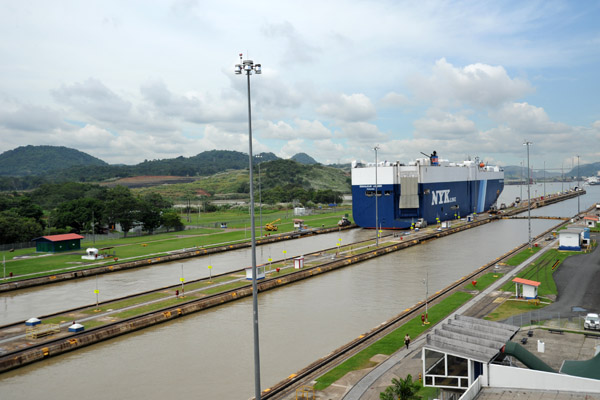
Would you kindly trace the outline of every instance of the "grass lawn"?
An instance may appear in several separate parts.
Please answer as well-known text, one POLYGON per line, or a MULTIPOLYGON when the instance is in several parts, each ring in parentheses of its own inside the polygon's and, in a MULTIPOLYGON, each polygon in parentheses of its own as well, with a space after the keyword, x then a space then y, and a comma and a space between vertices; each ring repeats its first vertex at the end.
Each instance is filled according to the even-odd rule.
MULTIPOLYGON (((581 253, 575 252, 571 252, 559 251, 555 249, 551 249, 519 273, 517 277, 542 282, 538 288, 538 295, 543 296, 557 293, 556 285, 553 278, 553 272, 552 268, 557 261, 559 262, 558 266, 555 269, 559 267, 563 260, 572 255, 581 253)), ((512 282, 507 282, 501 289, 505 291, 515 292, 515 284, 512 282)))
MULTIPOLYGON (((251 237, 250 229, 231 230, 211 229, 200 228, 177 232, 166 233, 141 237, 135 237, 97 241, 94 246, 98 248, 111 247, 109 253, 116 252, 116 256, 121 259, 142 258, 164 255, 171 251, 200 247, 208 247, 235 242, 249 241, 251 237)), ((96 262, 80 259, 85 252, 84 248, 92 244, 88 242, 83 244, 83 248, 76 253, 43 255, 37 253, 32 249, 17 250, 7 254, 7 276, 10 271, 16 275, 37 274, 34 276, 42 276, 51 273, 59 273, 66 270, 86 269, 95 264, 101 265, 104 259, 96 262), (15 256, 33 255, 31 258, 12 260, 15 256)), ((308 216, 303 217, 305 224, 315 227, 329 227, 336 226, 341 216, 350 209, 340 208, 327 213, 308 216)), ((278 234, 294 231, 292 211, 287 211, 287 219, 285 212, 281 212, 282 221, 277 224, 279 228, 278 234)), ((209 213, 211 218, 224 222, 229 217, 236 215, 233 211, 209 213)), ((257 238, 260 239, 260 228, 256 229, 257 238)), ((7 281, 15 281, 23 278, 16 277, 7 281)), ((272 219, 263 218, 263 222, 268 222, 272 219)))
POLYGON ((532 247, 531 249, 527 248, 518 253, 505 262, 507 263, 506 264, 511 266, 515 266, 519 265, 541 249, 541 247, 532 247))
MULTIPOLYGON (((404 345, 404 336, 408 333, 413 340, 432 325, 422 326, 420 315, 410 320, 406 323, 377 342, 355 355, 317 379, 315 390, 323 390, 342 377, 347 373, 351 371, 362 369, 372 366, 372 364, 369 360, 375 355, 380 354, 390 355, 399 349, 404 345)), ((440 321, 473 297, 471 294, 463 292, 457 292, 442 301, 434 306, 429 308, 429 321, 434 324, 440 321)))
POLYGON ((481 291, 485 289, 498 279, 502 277, 504 274, 496 273, 487 273, 477 279, 477 283, 474 287, 471 282, 465 286, 463 290, 477 290, 481 291))
POLYGON ((537 310, 543 307, 544 305, 537 306, 526 301, 508 300, 498 307, 491 313, 487 315, 484 319, 494 321, 499 321, 504 320, 512 316, 530 311, 537 310))

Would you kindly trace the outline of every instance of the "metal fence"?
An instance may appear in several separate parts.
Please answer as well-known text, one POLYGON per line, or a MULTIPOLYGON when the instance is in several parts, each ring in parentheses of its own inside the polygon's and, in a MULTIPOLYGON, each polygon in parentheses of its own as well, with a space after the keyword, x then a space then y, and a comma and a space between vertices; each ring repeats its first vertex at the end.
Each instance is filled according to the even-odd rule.
POLYGON ((513 316, 502 322, 521 327, 526 326, 536 325, 552 328, 568 330, 584 330, 584 322, 587 311, 583 310, 579 311, 575 311, 567 313, 548 312, 541 309, 513 316))
POLYGON ((22 249, 27 248, 35 248, 37 243, 33 242, 21 242, 23 243, 2 244, 0 246, 0 251, 6 251, 22 249))

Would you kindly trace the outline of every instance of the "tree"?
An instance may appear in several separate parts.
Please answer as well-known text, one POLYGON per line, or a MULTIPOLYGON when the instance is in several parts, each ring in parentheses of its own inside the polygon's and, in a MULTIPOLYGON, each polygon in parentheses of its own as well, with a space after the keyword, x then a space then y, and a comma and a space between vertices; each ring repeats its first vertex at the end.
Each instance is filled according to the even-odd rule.
POLYGON ((103 219, 104 215, 104 206, 99 200, 90 198, 83 198, 62 203, 51 215, 51 225, 60 228, 72 227, 75 231, 80 232, 84 230, 91 230, 92 219, 95 221, 99 221, 103 219))
POLYGON ((385 390, 385 391, 380 393, 380 400, 397 400, 397 395, 396 395, 393 387, 392 386, 388 386, 385 390))
POLYGON ((31 241, 34 238, 42 236, 43 229, 41 225, 31 218, 22 217, 11 211, 0 212, 0 243, 5 244, 25 242, 31 241))
POLYGON ((119 185, 109 189, 107 196, 107 200, 105 204, 105 211, 107 223, 112 226, 117 223, 119 223, 123 232, 125 237, 126 237, 128 231, 132 229, 138 217, 140 205, 139 201, 135 198, 127 187, 119 185))
POLYGON ((171 207, 171 203, 158 194, 154 193, 150 193, 139 199, 139 211, 137 219, 143 224, 143 229, 152 234, 157 228, 161 226, 162 220, 161 214, 162 216, 163 211, 171 207))
POLYGON ((419 384, 417 382, 413 382, 411 374, 408 374, 405 379, 399 378, 400 379, 392 378, 392 387, 393 391, 399 400, 416 400, 421 399, 421 396, 416 395, 420 388, 419 384))
POLYGON ((172 227, 174 231, 181 230, 185 227, 181 220, 177 212, 173 210, 170 210, 162 214, 162 222, 163 226, 167 229, 167 233, 172 227))

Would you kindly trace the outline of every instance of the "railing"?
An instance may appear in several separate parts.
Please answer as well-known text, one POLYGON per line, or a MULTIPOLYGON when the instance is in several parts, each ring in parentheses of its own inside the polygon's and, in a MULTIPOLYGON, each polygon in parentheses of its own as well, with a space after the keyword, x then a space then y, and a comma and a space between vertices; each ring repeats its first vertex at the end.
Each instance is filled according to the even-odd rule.
POLYGON ((28 327, 26 329, 26 339, 36 339, 45 336, 60 332, 60 324, 39 324, 39 325, 28 327))
MULTIPOLYGON (((537 325, 545 328, 565 330, 584 330, 584 322, 587 311, 579 311, 579 314, 575 315, 570 313, 566 315, 556 312, 548 312, 541 309, 513 316, 502 322, 509 324, 522 327, 524 326, 537 325)), ((600 331, 588 331, 592 333, 596 332, 600 336, 600 331)))

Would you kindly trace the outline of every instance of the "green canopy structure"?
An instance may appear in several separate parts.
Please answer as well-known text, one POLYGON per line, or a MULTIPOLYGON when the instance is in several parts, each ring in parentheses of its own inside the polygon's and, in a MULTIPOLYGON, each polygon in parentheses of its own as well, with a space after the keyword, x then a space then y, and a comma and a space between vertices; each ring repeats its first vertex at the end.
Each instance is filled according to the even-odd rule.
POLYGON ((531 369, 536 370, 548 372, 557 372, 549 366, 544 362, 536 356, 519 344, 511 341, 507 341, 503 349, 503 352, 516 358, 520 361, 526 366, 531 369))
POLYGON ((593 379, 600 380, 600 353, 588 360, 583 360, 579 361, 575 360, 568 360, 564 361, 561 367, 560 372, 566 374, 580 377, 593 379))

